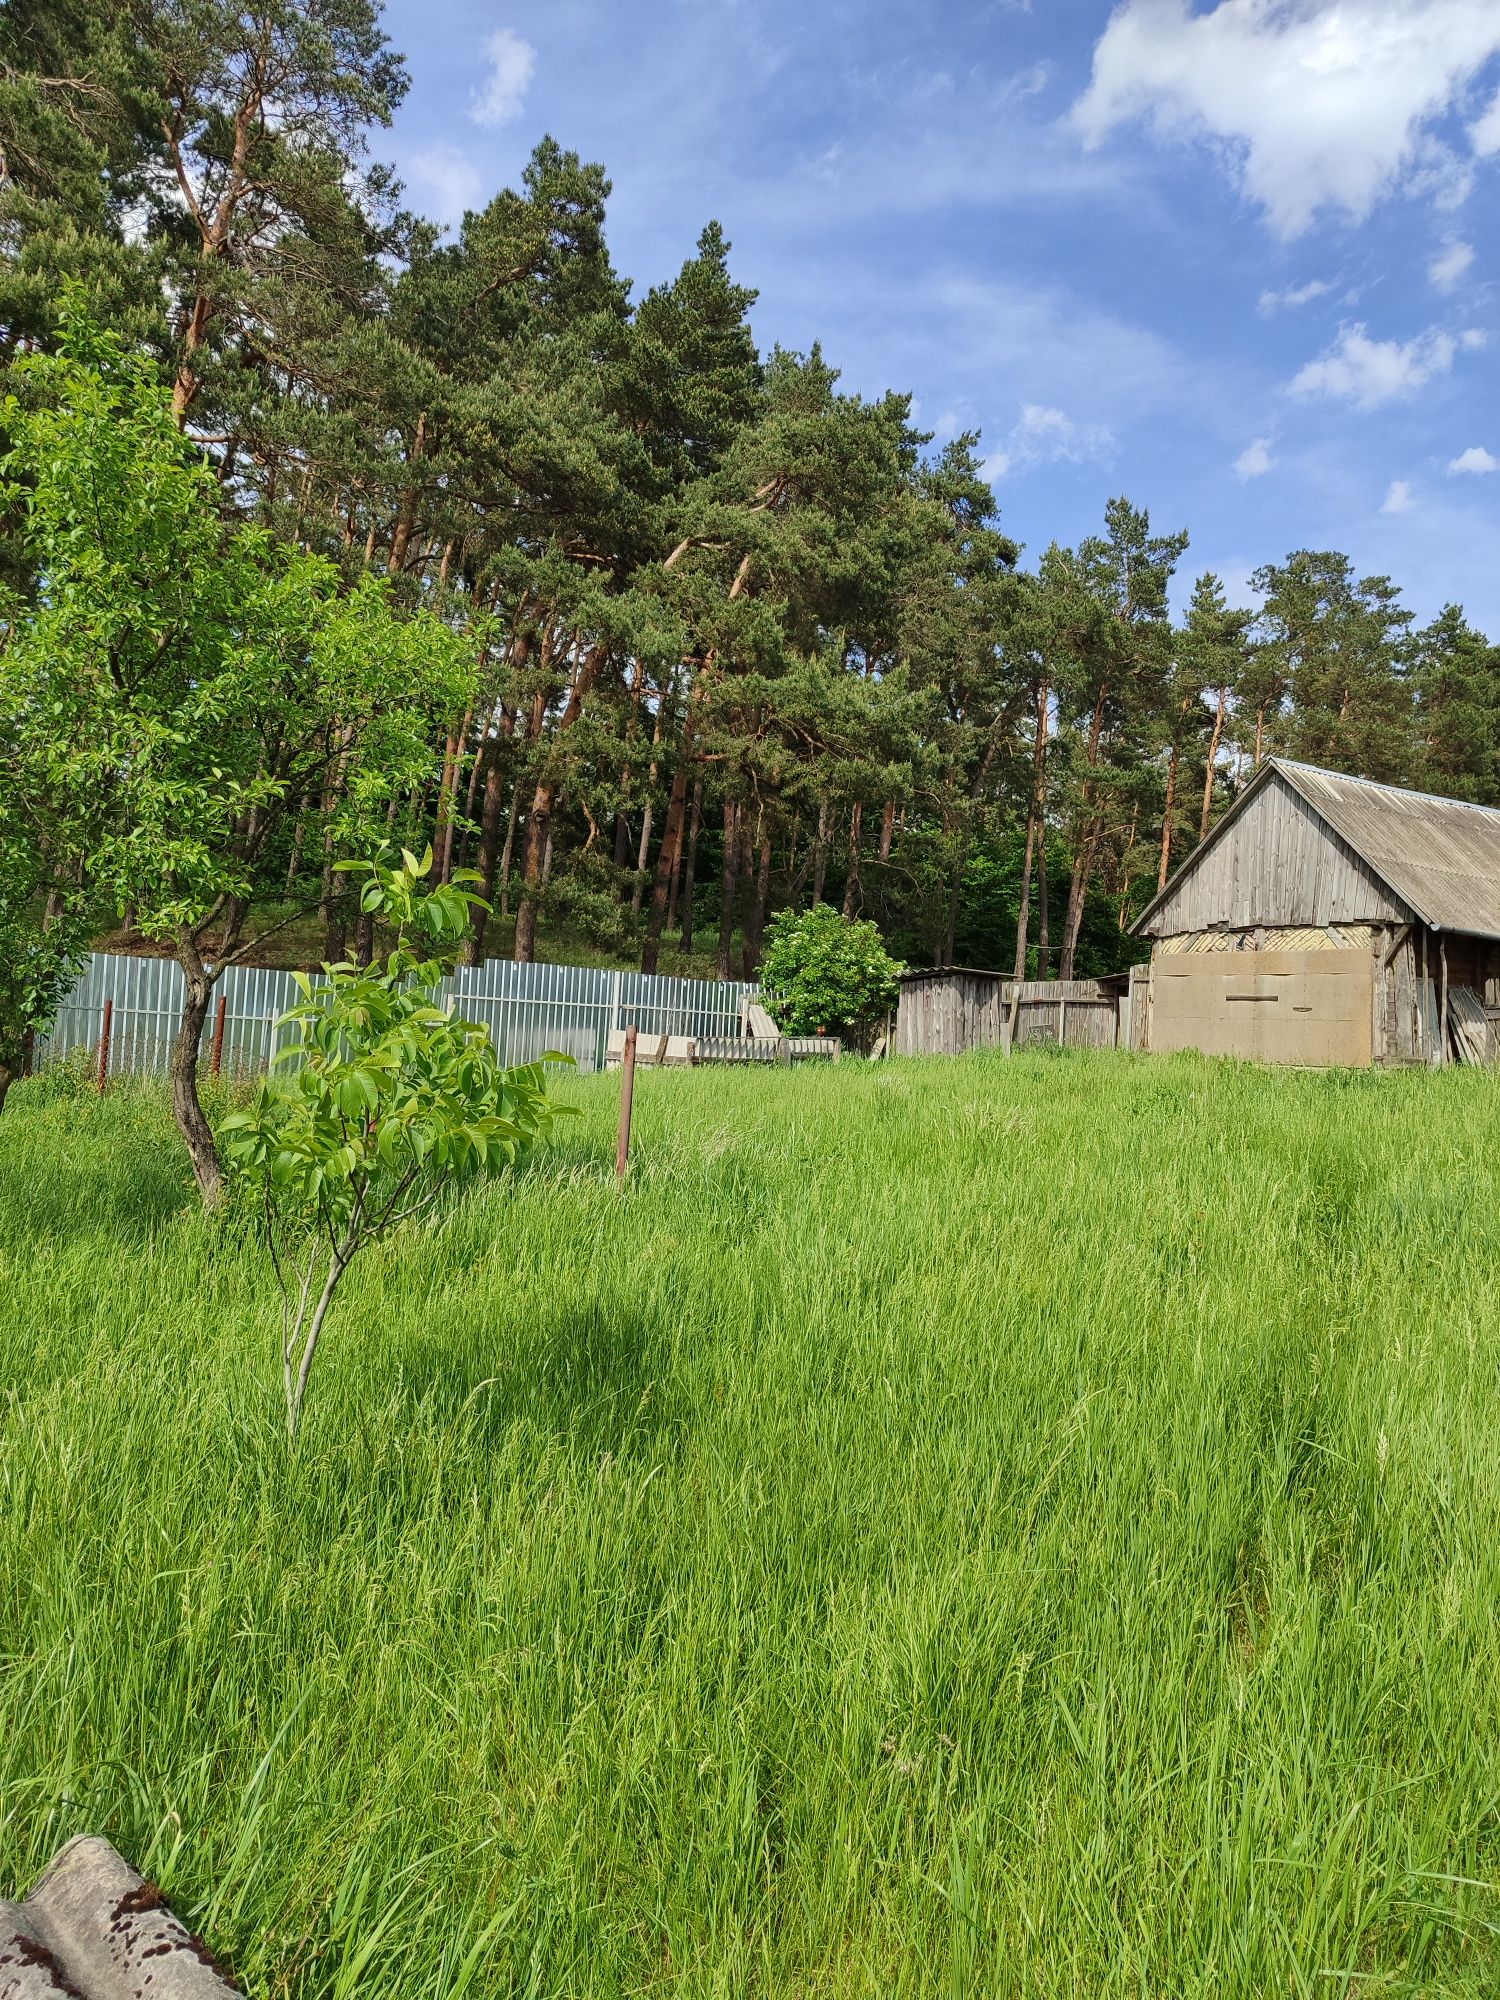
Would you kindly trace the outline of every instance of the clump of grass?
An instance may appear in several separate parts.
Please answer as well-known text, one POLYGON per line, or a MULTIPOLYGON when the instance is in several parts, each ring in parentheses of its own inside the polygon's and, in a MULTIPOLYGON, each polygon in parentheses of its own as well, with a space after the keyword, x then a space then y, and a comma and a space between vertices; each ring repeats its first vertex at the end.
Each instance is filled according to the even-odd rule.
POLYGON ((20 1085, 1 1123, 0 1894, 21 1884, 72 1831, 102 1829, 154 1876, 257 1994, 451 2000, 461 1995, 1479 1995, 1496 1989, 1500 1861, 1500 1426, 1500 1087, 1482 1074, 1315 1077, 1175 1059, 1016 1057, 817 1070, 642 1075, 631 1185, 612 1186, 613 1079, 566 1085, 585 1115, 517 1184, 466 1200, 439 1229, 385 1245, 355 1272, 297 1455, 279 1437, 275 1288, 251 1234, 194 1214, 166 1111, 149 1091, 39 1103, 20 1085))

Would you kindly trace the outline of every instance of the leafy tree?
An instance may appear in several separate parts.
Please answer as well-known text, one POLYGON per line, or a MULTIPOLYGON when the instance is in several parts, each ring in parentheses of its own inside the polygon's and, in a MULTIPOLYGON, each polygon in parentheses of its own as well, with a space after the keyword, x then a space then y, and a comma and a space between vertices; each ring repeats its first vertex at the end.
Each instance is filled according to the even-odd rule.
POLYGON ((873 1021, 895 1003, 902 966, 887 953, 879 931, 872 922, 847 918, 827 903, 802 912, 782 911, 770 923, 761 974, 772 1012, 785 1032, 796 1035, 831 1032, 859 1039, 873 1021))
POLYGON ((0 795, 0 1110, 12 1082, 23 1071, 32 1041, 49 1030, 89 948, 98 923, 84 890, 75 882, 58 882, 47 869, 44 852, 26 821, 11 810, 14 798, 0 795))
POLYGON ((280 1018, 298 1037, 276 1060, 289 1066, 262 1082, 253 1105, 229 1115, 219 1128, 232 1166, 259 1198, 283 1299, 281 1359, 288 1434, 295 1439, 321 1334, 343 1276, 363 1249, 434 1206, 459 1182, 513 1165, 549 1127, 553 1112, 546 1095, 542 1062, 508 1072, 499 1066, 486 1029, 433 1002, 431 990, 452 963, 467 928, 472 872, 430 888, 431 848, 420 860, 405 850, 400 867, 368 863, 360 906, 394 928, 394 946, 381 966, 331 965, 321 983, 297 974, 303 999, 280 1018))
POLYGON ((207 467, 174 425, 169 398, 146 366, 74 305, 57 356, 32 356, 18 366, 44 398, 26 408, 13 396, 2 413, 13 438, 2 496, 21 513, 29 552, 47 587, 17 613, 3 661, 14 749, 29 796, 88 797, 99 824, 86 864, 90 885, 148 937, 170 945, 185 976, 185 1001, 171 1069, 175 1112, 205 1198, 218 1192, 221 1168, 195 1084, 199 1045, 214 985, 227 964, 250 956, 294 911, 267 916, 283 894, 292 822, 300 817, 319 846, 347 847, 382 830, 390 797, 425 777, 432 761, 430 717, 461 706, 471 666, 455 635, 432 618, 395 619, 381 583, 367 576, 346 594, 334 564, 254 531, 222 532, 207 467))

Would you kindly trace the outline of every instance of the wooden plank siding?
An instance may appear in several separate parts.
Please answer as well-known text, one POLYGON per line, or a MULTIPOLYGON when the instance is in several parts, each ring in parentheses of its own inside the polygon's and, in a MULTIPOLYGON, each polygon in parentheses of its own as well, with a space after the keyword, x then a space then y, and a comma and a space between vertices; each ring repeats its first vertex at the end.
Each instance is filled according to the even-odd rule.
POLYGON ((1007 1046, 1014 1023, 1013 1045, 1060 1044, 1067 1047, 1115 1047, 1119 1038, 1120 999, 1114 987, 1094 980, 1016 982, 994 973, 954 968, 908 973, 903 979, 894 1040, 895 1053, 903 1055, 960 1054, 972 1049, 1007 1046))
POLYGON ((1258 926, 1317 926, 1409 922, 1413 913, 1277 772, 1224 827, 1224 838, 1210 840, 1148 916, 1142 931, 1154 939, 1209 930, 1248 930, 1258 926))
POLYGON ((1001 976, 995 973, 953 968, 909 973, 903 978, 895 1028, 895 1053, 907 1055, 963 1053, 971 1049, 999 1046, 1002 1037, 1001 976))

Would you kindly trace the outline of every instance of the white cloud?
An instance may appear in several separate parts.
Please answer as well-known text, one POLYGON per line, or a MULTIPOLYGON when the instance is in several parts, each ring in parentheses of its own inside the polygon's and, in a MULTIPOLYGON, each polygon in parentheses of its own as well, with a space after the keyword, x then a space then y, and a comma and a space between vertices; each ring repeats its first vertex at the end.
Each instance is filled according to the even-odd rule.
POLYGON ((999 96, 1001 102, 1009 102, 1036 96, 1046 89, 1052 74, 1052 65, 1046 61, 1039 61, 1012 75, 1001 88, 999 96))
POLYGON ((1472 329, 1457 338, 1442 329, 1432 328, 1406 342, 1372 340, 1361 322, 1342 327, 1337 340, 1321 357, 1303 366, 1289 386, 1295 395, 1325 395, 1341 398, 1366 411, 1413 394, 1427 382, 1449 370, 1459 348, 1482 344, 1484 336, 1472 329))
POLYGON ((984 460, 984 472, 992 482, 1015 470, 1037 464, 1062 462, 1079 464, 1106 456, 1115 440, 1106 426, 1077 422, 1060 409, 1027 402, 1003 447, 984 460))
POLYGON ((1486 157, 1500 151, 1500 91, 1498 91, 1488 108, 1470 128, 1469 135, 1475 154, 1486 157))
MULTIPOLYGON (((1123 0, 1095 48, 1092 79, 1073 115, 1087 145, 1096 145, 1120 123, 1147 117, 1162 136, 1205 138, 1217 145, 1231 174, 1282 236, 1295 236, 1326 206, 1362 219, 1384 194, 1415 181, 1437 195, 1461 196, 1461 163, 1426 130, 1500 48, 1500 9, 1493 0, 1221 0, 1205 12, 1191 12, 1190 0, 1123 0)), ((1476 149, 1500 149, 1500 111, 1492 106, 1473 133, 1476 149)))
POLYGON ((1406 480, 1392 480, 1380 509, 1381 514, 1395 515, 1408 513, 1414 509, 1415 502, 1411 486, 1406 480))
POLYGON ((435 220, 448 224, 458 223, 467 209, 477 206, 483 189, 480 174, 464 154, 449 146, 435 145, 406 157, 404 167, 408 177, 426 190, 429 198, 425 206, 435 220))
POLYGON ((1448 468, 1449 474, 1464 474, 1485 475, 1500 472, 1500 459, 1481 446, 1471 446, 1450 462, 1448 468))
POLYGON ((1451 291, 1472 265, 1475 255, 1473 247, 1466 242, 1454 241, 1448 244, 1431 259, 1428 266, 1428 277, 1433 286, 1443 292, 1451 291))
POLYGON ((1276 462, 1271 455, 1271 439, 1259 436, 1252 441, 1233 463, 1232 470, 1242 482, 1266 475, 1274 468, 1276 462))
POLYGON ((1282 291, 1262 290, 1258 300, 1258 310, 1264 316, 1282 309, 1293 309, 1298 308, 1331 291, 1333 287, 1330 282, 1319 279, 1312 279, 1301 285, 1288 288, 1282 291))
POLYGON ((489 36, 483 47, 490 71, 470 96, 470 116, 475 123, 484 126, 500 126, 518 116, 535 71, 536 50, 510 28, 500 28, 489 36))

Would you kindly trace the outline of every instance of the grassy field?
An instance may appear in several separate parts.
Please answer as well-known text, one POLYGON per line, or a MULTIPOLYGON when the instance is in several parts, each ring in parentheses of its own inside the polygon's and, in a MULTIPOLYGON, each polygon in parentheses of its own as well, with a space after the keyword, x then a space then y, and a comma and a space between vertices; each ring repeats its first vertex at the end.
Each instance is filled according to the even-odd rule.
POLYGON ((452 2000, 457 1996, 1493 1995, 1500 1968, 1500 1085, 1487 1075, 1280 1075, 1192 1060, 1040 1055, 821 1071, 642 1075, 634 1184, 612 1186, 613 1082, 569 1084, 584 1114, 519 1186, 468 1200, 440 1230, 375 1253, 351 1277, 294 1459, 281 1439, 271 1278, 252 1245, 188 1212, 178 1148, 153 1096, 45 1103, 23 1085, 1 1121, 0 1893, 14 1891, 72 1831, 102 1829, 162 1884, 257 1995, 452 2000))

